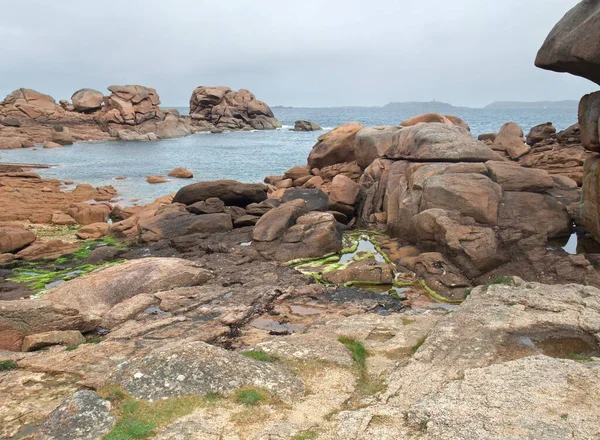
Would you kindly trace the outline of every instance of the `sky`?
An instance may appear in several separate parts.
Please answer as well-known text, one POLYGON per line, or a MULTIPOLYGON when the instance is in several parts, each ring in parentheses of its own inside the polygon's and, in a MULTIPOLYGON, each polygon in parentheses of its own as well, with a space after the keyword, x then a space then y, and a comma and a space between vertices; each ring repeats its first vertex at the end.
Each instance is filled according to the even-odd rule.
POLYGON ((534 67, 535 54, 552 28, 578 0, 313 0, 294 1, 268 0, 101 0, 0 0, 0 98, 20 87, 31 88, 60 99, 68 99, 78 88, 90 87, 106 93, 111 84, 139 84, 156 88, 165 106, 187 106, 193 89, 201 85, 224 85, 235 89, 246 88, 270 105, 305 106, 383 105, 391 101, 441 101, 463 106, 481 107, 494 101, 576 100, 599 87, 589 81, 574 76, 540 70, 534 67))

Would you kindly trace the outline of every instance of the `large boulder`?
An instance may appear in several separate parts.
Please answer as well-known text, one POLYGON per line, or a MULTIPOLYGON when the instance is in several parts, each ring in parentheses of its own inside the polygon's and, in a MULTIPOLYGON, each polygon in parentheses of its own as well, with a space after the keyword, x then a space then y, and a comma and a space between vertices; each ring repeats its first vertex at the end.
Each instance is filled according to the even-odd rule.
POLYGON ((328 208, 328 196, 320 189, 315 189, 291 188, 286 190, 282 197, 281 201, 285 203, 294 200, 304 200, 309 211, 326 211, 328 208))
POLYGON ((61 125, 53 125, 51 135, 52 142, 62 145, 68 145, 73 144, 74 141, 69 128, 61 125))
POLYGON ((311 212, 300 217, 296 220, 296 224, 288 228, 282 238, 281 243, 277 248, 275 255, 277 260, 282 261, 288 261, 303 258, 316 258, 331 253, 340 251, 343 247, 342 242, 342 236, 339 230, 334 216, 330 213, 316 212, 311 212))
POLYGON ((96 223, 103 223, 107 222, 111 212, 112 212, 112 206, 106 203, 93 204, 83 203, 77 203, 71 205, 67 210, 67 214, 71 216, 79 224, 84 225, 88 225, 96 223))
POLYGON ((534 126, 530 131, 526 137, 526 143, 531 146, 533 146, 540 142, 545 140, 551 137, 556 133, 556 129, 551 122, 547 122, 547 123, 534 126))
POLYGON ((230 232, 233 228, 232 219, 230 215, 226 213, 213 213, 200 215, 196 215, 187 211, 166 211, 150 218, 140 219, 138 223, 138 229, 140 232, 140 239, 144 242, 154 242, 163 239, 172 239, 180 236, 189 235, 197 233, 208 234, 223 232, 230 232))
POLYGON ((531 235, 539 235, 546 239, 568 235, 571 230, 571 220, 564 206, 554 198, 548 195, 529 192, 521 192, 505 191, 498 210, 498 225, 501 229, 500 235, 505 242, 516 241, 531 235))
POLYGON ((513 122, 509 122, 504 124, 501 128, 494 141, 492 148, 504 151, 511 159, 515 160, 526 154, 530 149, 525 143, 523 137, 523 131, 519 125, 513 122))
POLYGON ((455 210, 466 216, 472 217, 478 222, 492 225, 496 225, 498 214, 498 205, 502 196, 502 190, 500 186, 484 175, 472 173, 464 174, 447 174, 432 176, 424 183, 421 205, 421 210, 436 208, 455 210))
POLYGON ((318 131, 323 129, 317 124, 313 122, 305 120, 297 120, 299 121, 295 121, 295 123, 294 127, 291 131, 318 131))
POLYGON ((365 170, 375 159, 382 157, 391 146, 394 134, 401 128, 397 126, 376 126, 374 127, 368 127, 361 130, 357 133, 356 138, 354 152, 357 164, 365 170))
POLYGON ((351 162, 355 160, 355 138, 358 132, 365 127, 357 122, 350 122, 337 127, 331 131, 320 136, 317 142, 311 151, 308 158, 308 165, 311 169, 316 168, 320 169, 335 164, 347 162, 351 162))
POLYGON ((354 214, 354 206, 358 200, 359 190, 360 192, 360 186, 355 182, 349 178, 343 175, 338 175, 333 178, 329 198, 329 202, 328 206, 330 210, 341 212, 351 218, 354 214))
POLYGON ((600 4, 593 0, 584 0, 571 9, 556 25, 551 31, 537 54, 535 65, 540 68, 559 72, 566 72, 589 79, 600 85, 600 27, 597 22, 600 18, 600 4))
POLYGON ((79 112, 88 112, 97 110, 101 108, 104 100, 104 96, 103 93, 93 89, 88 88, 84 88, 77 91, 73 94, 71 98, 74 109, 79 112))
POLYGON ((244 207, 252 203, 259 203, 267 199, 267 187, 263 184, 251 184, 243 183, 232 180, 218 180, 212 181, 198 182, 181 188, 176 194, 173 200, 174 203, 181 203, 189 205, 212 198, 220 198, 227 206, 235 206, 244 207))
POLYGON ((5 226, 0 226, 0 254, 17 252, 31 244, 36 240, 36 236, 33 232, 26 230, 23 226, 17 225, 7 225, 5 226))
POLYGON ((304 200, 300 199, 296 199, 282 204, 266 213, 257 222, 252 234, 252 239, 261 242, 271 242, 283 237, 288 228, 295 224, 296 220, 301 216, 309 211, 308 207, 304 200))
POLYGON ((101 317, 114 306, 125 299, 141 293, 154 293, 179 287, 197 286, 204 283, 211 278, 211 273, 196 264, 186 260, 175 258, 145 258, 98 270, 60 285, 45 294, 44 299, 53 303, 74 309, 82 313, 101 317))
POLYGON ((391 159, 405 159, 419 161, 441 161, 484 162, 490 160, 500 160, 497 155, 483 143, 474 139, 468 131, 460 127, 438 123, 427 123, 405 128, 395 133, 393 139, 391 147, 386 151, 385 156, 391 159))
POLYGON ((281 124, 274 116, 272 111, 267 104, 256 99, 250 91, 242 89, 236 92, 227 87, 209 87, 202 86, 195 88, 190 99, 190 115, 193 124, 198 126, 202 129, 209 130, 216 128, 222 130, 253 129, 259 130, 281 128, 281 124))
POLYGON ((596 92, 590 94, 584 95, 580 101, 578 113, 579 123, 581 134, 581 142, 586 150, 596 152, 600 152, 600 132, 599 128, 600 110, 600 92, 596 92))

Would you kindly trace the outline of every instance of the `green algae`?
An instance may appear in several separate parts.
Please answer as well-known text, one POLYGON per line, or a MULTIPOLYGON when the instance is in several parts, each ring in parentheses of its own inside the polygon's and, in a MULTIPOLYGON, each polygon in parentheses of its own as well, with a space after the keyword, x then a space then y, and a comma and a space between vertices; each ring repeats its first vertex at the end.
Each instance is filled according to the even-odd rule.
POLYGON ((432 289, 426 284, 425 280, 419 280, 419 282, 424 289, 428 294, 431 297, 441 302, 452 304, 458 304, 462 303, 463 300, 452 300, 444 297, 440 295, 432 289))
POLYGON ((68 281, 91 272, 97 269, 113 266, 123 263, 126 260, 117 260, 119 261, 97 264, 88 264, 64 269, 54 270, 36 269, 28 267, 17 268, 13 269, 13 276, 6 279, 9 281, 26 284, 31 289, 37 291, 42 291, 48 288, 48 285, 61 281, 68 281))

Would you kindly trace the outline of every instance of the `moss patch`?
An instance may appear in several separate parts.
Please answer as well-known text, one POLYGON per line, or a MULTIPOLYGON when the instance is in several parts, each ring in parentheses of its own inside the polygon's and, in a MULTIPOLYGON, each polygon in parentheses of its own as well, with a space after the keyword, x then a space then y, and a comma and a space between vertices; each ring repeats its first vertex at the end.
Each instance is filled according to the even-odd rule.
POLYGON ((411 350, 413 354, 417 352, 418 350, 422 345, 425 341, 427 337, 426 336, 422 336, 424 337, 419 338, 415 344, 411 347, 411 350))
POLYGON ((306 430, 300 432, 293 436, 290 440, 314 440, 318 438, 318 434, 316 431, 310 430, 306 430))
POLYGON ((267 362, 273 362, 277 360, 277 357, 265 352, 261 350, 252 350, 248 351, 245 351, 241 353, 244 356, 248 358, 260 361, 267 362))
POLYGON ((11 360, 3 360, 5 361, 0 361, 0 371, 5 371, 14 370, 19 368, 15 361, 11 360))
POLYGON ((513 278, 508 276, 499 276, 492 281, 486 284, 482 287, 482 292, 487 292, 490 286, 495 285, 512 285, 513 283, 513 278))
POLYGON ((270 394, 265 390, 253 387, 245 387, 237 391, 235 398, 236 402, 240 403, 247 406, 254 406, 270 401, 270 394))
POLYGON ((97 391, 101 396, 113 404, 113 411, 118 417, 117 423, 111 432, 105 436, 103 440, 119 440, 144 439, 157 434, 158 429, 165 427, 177 419, 190 414, 199 408, 208 406, 216 401, 214 397, 189 396, 160 400, 152 402, 136 399, 119 387, 107 387, 97 391))

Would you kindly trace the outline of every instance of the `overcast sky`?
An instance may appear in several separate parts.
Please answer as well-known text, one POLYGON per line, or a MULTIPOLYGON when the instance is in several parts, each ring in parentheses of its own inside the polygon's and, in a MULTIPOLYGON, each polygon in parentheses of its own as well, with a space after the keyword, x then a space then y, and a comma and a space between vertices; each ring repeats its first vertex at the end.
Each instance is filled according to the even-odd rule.
POLYGON ((497 100, 553 100, 576 99, 598 87, 586 80, 567 75, 538 70, 533 64, 537 51, 551 28, 579 0, 308 0, 298 1, 264 0, 101 0, 0 0, 0 95, 4 96, 19 87, 28 87, 52 95, 56 100, 68 98, 79 88, 88 87, 104 91, 110 84, 140 84, 156 88, 164 105, 187 105, 192 91, 197 85, 226 85, 235 89, 246 88, 271 105, 309 106, 382 105, 390 101, 442 101, 464 106, 482 106, 497 100))

